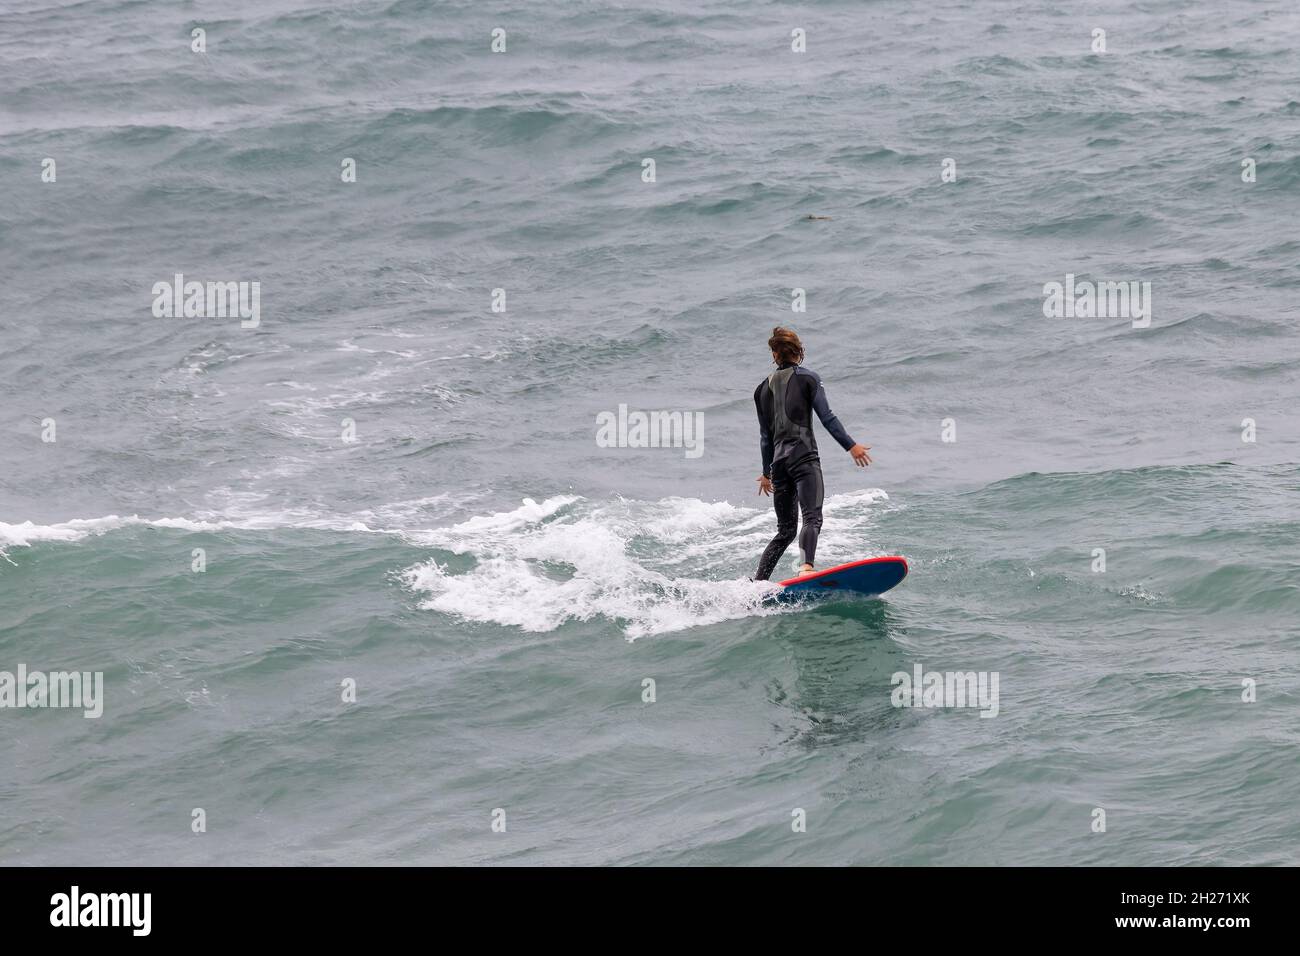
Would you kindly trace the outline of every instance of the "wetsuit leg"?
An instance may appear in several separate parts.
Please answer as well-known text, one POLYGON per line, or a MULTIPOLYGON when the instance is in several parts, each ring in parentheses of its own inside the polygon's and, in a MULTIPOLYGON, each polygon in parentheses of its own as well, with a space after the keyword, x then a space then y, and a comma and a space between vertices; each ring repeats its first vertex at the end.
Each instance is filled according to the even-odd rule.
POLYGON ((772 467, 773 501, 778 523, 778 531, 762 554, 755 580, 768 580, 777 563, 795 537, 797 528, 797 511, 799 504, 796 484, 786 472, 782 462, 778 462, 772 467))
POLYGON ((796 488, 796 495, 802 519, 802 526, 799 533, 799 544, 802 555, 802 562, 810 565, 814 564, 819 534, 822 526, 823 482, 819 458, 813 456, 800 462, 789 471, 796 488))

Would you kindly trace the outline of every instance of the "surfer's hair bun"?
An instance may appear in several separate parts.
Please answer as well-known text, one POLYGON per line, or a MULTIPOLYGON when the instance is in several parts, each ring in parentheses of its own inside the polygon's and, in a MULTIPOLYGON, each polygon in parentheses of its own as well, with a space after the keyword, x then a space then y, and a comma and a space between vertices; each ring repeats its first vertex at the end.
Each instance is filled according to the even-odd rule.
POLYGON ((769 349, 779 358, 781 363, 801 364, 804 357, 804 350, 799 337, 796 332, 790 329, 779 326, 773 329, 772 337, 768 340, 769 349))

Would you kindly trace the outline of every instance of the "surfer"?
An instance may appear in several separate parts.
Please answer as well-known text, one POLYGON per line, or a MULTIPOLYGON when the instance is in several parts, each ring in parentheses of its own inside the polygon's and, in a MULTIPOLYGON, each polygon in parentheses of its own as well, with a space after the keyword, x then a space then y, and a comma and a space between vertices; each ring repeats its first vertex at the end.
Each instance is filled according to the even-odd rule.
POLYGON ((803 515, 799 540, 802 564, 799 575, 812 574, 818 537, 822 522, 823 483, 818 452, 810 421, 813 411, 831 436, 851 454, 858 467, 870 465, 869 447, 854 442, 831 410, 819 375, 803 367, 804 351, 798 335, 792 330, 777 326, 768 342, 773 361, 778 367, 753 393, 759 421, 763 473, 757 478, 760 494, 773 496, 778 525, 777 532, 761 556, 755 580, 768 580, 781 556, 796 536, 798 510, 803 515))

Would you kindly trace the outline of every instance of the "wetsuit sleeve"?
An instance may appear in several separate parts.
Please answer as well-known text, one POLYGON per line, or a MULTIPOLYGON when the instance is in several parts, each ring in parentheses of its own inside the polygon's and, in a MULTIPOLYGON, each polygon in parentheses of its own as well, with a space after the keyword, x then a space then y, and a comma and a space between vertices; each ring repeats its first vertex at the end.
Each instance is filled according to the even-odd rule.
POLYGON ((762 475, 771 477, 771 469, 774 452, 771 428, 771 415, 765 414, 762 401, 765 390, 765 383, 760 383, 753 394, 759 422, 760 434, 760 450, 762 462, 762 475))
POLYGON ((816 377, 813 391, 812 406, 822 424, 830 435, 846 450, 852 448, 855 443, 845 430, 837 417, 830 409, 824 387, 819 377, 816 377))

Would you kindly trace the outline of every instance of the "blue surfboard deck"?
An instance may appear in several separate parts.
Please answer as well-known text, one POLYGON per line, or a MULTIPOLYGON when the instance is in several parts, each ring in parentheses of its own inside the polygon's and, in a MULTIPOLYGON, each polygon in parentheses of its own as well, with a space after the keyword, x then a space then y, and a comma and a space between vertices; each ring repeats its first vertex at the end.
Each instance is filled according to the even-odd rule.
POLYGON ((863 559, 779 582, 784 589, 776 597, 784 599, 791 599, 838 594, 866 597, 882 594, 900 583, 908 573, 908 565, 904 558, 897 556, 888 556, 863 559))

